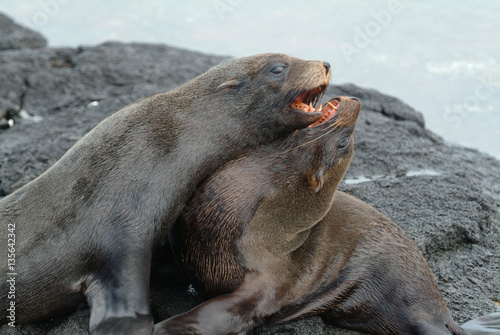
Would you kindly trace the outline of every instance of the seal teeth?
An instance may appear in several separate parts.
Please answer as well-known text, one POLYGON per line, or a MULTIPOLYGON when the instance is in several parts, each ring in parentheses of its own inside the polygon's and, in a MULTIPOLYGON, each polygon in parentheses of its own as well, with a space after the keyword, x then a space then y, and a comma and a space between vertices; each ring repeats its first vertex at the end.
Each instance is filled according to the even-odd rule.
POLYGON ((312 105, 312 102, 310 102, 309 106, 310 110, 309 108, 310 113, 312 111, 314 111, 314 109, 312 105))
POLYGON ((317 110, 317 111, 321 112, 323 108, 323 106, 321 103, 320 105, 317 110))
POLYGON ((328 102, 326 103, 336 111, 338 110, 338 106, 333 105, 331 102, 328 102))

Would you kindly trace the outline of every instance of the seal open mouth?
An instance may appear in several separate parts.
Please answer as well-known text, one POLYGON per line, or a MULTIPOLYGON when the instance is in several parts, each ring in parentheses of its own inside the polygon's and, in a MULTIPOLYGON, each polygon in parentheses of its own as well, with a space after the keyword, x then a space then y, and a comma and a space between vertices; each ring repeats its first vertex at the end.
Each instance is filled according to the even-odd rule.
POLYGON ((319 120, 308 126, 310 127, 314 127, 318 125, 326 122, 331 119, 338 110, 338 109, 340 105, 340 101, 338 98, 334 98, 329 101, 328 101, 324 107, 323 107, 322 103, 318 108, 317 111, 321 112, 324 115, 319 120))
POLYGON ((324 107, 321 103, 319 107, 316 107, 318 101, 323 94, 326 89, 326 85, 322 85, 313 89, 300 94, 291 104, 291 108, 303 111, 304 112, 309 113, 322 112, 322 117, 317 121, 307 127, 313 127, 323 123, 329 120, 335 113, 338 109, 340 103, 337 99, 333 99, 327 102, 327 103, 324 107))

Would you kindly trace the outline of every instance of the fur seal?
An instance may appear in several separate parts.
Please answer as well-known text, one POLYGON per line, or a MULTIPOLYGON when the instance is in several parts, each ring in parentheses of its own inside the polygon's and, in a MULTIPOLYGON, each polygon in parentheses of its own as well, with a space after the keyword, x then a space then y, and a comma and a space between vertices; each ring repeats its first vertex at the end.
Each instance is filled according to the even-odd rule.
POLYGON ((166 334, 244 334, 262 323, 279 323, 316 313, 338 325, 375 334, 465 334, 452 319, 430 269, 415 244, 397 225, 370 206, 336 189, 349 165, 353 150, 352 134, 360 107, 359 102, 344 97, 338 100, 340 107, 331 120, 314 127, 298 131, 289 138, 260 148, 226 165, 212 176, 199 188, 174 227, 170 237, 174 252, 180 264, 200 291, 214 297, 191 310, 155 325, 155 335, 166 334))
POLYGON ((12 246, 1 251, 1 263, 9 266, 0 285, 0 312, 2 323, 11 322, 9 309, 14 304, 16 323, 32 322, 70 311, 86 299, 91 309, 90 334, 150 334, 154 328, 149 306, 149 283, 151 256, 154 245, 164 238, 198 184, 224 163, 261 144, 270 142, 317 121, 324 115, 312 106, 328 85, 331 72, 329 63, 319 61, 308 61, 281 54, 262 54, 225 61, 175 90, 148 98, 128 106, 107 118, 80 140, 52 167, 36 179, 0 201, 1 244, 12 246), (16 294, 9 295, 13 286, 16 294))

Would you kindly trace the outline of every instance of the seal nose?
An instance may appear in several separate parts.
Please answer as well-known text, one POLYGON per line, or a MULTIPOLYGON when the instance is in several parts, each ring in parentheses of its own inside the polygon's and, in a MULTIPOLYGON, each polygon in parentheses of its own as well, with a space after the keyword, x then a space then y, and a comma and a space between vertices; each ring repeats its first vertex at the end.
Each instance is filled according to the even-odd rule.
POLYGON ((323 64, 326 69, 326 74, 328 74, 330 70, 331 66, 330 63, 324 61, 323 64))

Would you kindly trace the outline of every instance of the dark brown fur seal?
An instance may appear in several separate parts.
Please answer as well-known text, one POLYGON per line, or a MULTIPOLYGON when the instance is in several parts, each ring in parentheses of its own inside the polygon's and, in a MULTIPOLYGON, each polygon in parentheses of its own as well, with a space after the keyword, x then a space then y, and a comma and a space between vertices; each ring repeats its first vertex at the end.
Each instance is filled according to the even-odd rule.
POLYGON ((0 288, 1 322, 25 323, 51 317, 72 310, 86 298, 91 310, 89 331, 93 334, 149 334, 153 328, 148 296, 151 255, 154 245, 164 237, 199 183, 224 163, 260 144, 270 142, 296 129, 305 127, 321 118, 323 113, 306 106, 322 93, 328 84, 330 73, 330 64, 319 61, 306 61, 280 54, 264 54, 226 61, 175 90, 134 103, 106 119, 79 141, 51 168, 35 180, 0 201, 1 242, 3 246, 12 245, 12 249, 3 248, 0 259, 4 267, 9 263, 12 267, 4 273, 0 288), (15 311, 7 311, 13 302, 15 311))
POLYGON ((451 318, 441 293, 426 262, 411 239, 391 221, 370 206, 342 192, 334 194, 349 164, 353 152, 352 133, 360 107, 358 101, 342 98, 339 110, 330 121, 317 127, 301 130, 285 141, 272 143, 226 165, 207 181, 189 203, 170 237, 180 263, 194 281, 196 288, 215 297, 190 311, 155 325, 155 334, 244 334, 262 322, 279 323, 308 315, 318 314, 338 325, 377 334, 465 334, 451 318))

